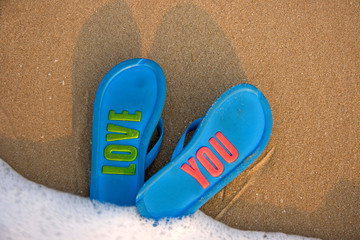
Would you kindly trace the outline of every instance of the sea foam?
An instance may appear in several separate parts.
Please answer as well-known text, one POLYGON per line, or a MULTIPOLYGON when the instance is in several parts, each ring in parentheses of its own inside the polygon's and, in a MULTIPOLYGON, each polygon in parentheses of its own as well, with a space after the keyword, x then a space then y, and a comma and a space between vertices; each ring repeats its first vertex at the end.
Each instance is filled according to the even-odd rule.
POLYGON ((54 190, 27 180, 14 171, 7 163, 0 159, 0 239, 74 239, 78 240, 103 239, 187 239, 194 239, 198 240, 205 239, 307 239, 303 237, 288 235, 281 233, 273 233, 242 231, 231 228, 207 216, 199 210, 193 216, 180 219, 169 219, 156 222, 152 220, 142 218, 137 212, 136 207, 122 207, 90 201, 90 199, 54 190))

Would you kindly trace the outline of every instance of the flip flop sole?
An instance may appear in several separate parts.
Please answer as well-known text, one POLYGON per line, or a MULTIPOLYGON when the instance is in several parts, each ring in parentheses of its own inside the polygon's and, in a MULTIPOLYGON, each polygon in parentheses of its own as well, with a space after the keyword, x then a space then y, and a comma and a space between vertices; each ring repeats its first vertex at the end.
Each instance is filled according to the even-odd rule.
POLYGON ((160 66, 151 60, 143 59, 131 59, 118 64, 108 72, 101 82, 96 93, 93 115, 93 127, 90 193, 90 198, 96 200, 125 206, 130 205, 135 205, 136 194, 144 182, 145 162, 148 146, 156 126, 159 121, 165 100, 165 79, 164 74, 160 66))
POLYGON ((272 126, 272 116, 269 104, 261 92, 253 86, 248 84, 241 84, 230 89, 217 100, 208 111, 188 144, 179 155, 145 183, 138 195, 136 200, 139 213, 144 217, 157 219, 165 217, 177 217, 192 214, 213 196, 251 164, 261 153, 265 148, 270 137, 272 126))

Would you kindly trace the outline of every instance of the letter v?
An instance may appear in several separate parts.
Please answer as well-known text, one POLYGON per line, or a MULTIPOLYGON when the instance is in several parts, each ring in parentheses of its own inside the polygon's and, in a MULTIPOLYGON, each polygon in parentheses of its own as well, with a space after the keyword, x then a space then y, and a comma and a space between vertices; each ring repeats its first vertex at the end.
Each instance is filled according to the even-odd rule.
POLYGON ((195 178, 204 189, 206 189, 210 184, 208 181, 201 172, 198 167, 194 158, 195 157, 190 157, 192 158, 188 159, 188 164, 184 163, 180 168, 191 176, 195 178))
POLYGON ((106 141, 114 141, 118 140, 131 139, 138 138, 139 136, 139 131, 133 129, 120 126, 113 124, 108 124, 107 127, 107 131, 112 132, 121 133, 119 134, 107 134, 106 137, 106 141))

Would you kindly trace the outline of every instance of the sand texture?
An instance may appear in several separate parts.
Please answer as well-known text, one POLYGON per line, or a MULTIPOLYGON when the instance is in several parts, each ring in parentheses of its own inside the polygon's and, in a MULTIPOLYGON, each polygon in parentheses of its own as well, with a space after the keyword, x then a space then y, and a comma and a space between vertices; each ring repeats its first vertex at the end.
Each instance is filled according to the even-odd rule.
POLYGON ((266 149, 256 162, 201 208, 204 213, 221 221, 230 226, 244 230, 279 231, 286 233, 326 239, 360 239, 360 2, 356 1, 227 1, 107 1, 7 1, 0 2, 0 70, 0 158, 28 179, 55 189, 84 196, 89 195, 92 110, 96 89, 103 76, 117 63, 130 58, 143 57, 152 59, 159 63, 166 75, 167 93, 163 115, 165 127, 165 135, 161 152, 145 176, 149 177, 170 161, 171 154, 178 140, 190 122, 203 115, 213 102, 231 86, 242 83, 254 84, 266 96, 272 109, 274 122, 272 136, 266 149))

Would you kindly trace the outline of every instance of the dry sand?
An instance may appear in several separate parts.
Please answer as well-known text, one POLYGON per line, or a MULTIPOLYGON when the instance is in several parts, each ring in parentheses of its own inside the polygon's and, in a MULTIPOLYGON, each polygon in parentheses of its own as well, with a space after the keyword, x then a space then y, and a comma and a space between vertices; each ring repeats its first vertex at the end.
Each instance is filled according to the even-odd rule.
POLYGON ((89 194, 92 107, 96 88, 106 72, 119 62, 134 57, 146 57, 157 61, 164 70, 167 81, 167 96, 163 114, 165 125, 165 135, 161 152, 146 174, 148 178, 168 162, 178 139, 191 121, 203 115, 214 100, 232 85, 246 82, 255 85, 265 94, 272 108, 274 121, 272 136, 266 150, 253 166, 237 178, 201 208, 203 212, 233 227, 254 230, 283 232, 327 239, 360 239, 360 49, 360 1, 342 1, 237 1, 221 2, 203 1, 108 1, 41 1, 21 1, 1 1, 0 33, 1 48, 0 129, 0 156, 21 174, 31 180, 59 190, 85 196, 89 194))

